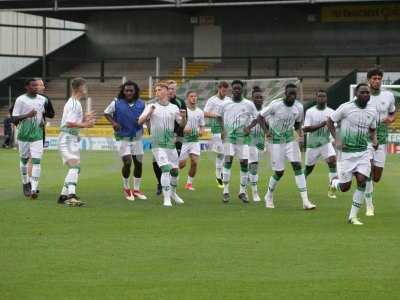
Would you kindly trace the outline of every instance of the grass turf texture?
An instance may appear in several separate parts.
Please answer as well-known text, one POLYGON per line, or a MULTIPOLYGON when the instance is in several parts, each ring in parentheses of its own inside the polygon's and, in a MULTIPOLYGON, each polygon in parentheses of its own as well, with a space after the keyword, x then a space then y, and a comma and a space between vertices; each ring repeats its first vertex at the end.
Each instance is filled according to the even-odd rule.
MULTIPOLYGON (((130 203, 123 198, 119 158, 108 152, 84 152, 82 156, 81 171, 77 192, 88 205, 84 208, 69 208, 55 204, 66 172, 57 152, 46 152, 43 161, 39 200, 34 201, 23 199, 16 151, 0 151, 0 177, 1 185, 0 216, 0 299, 278 299, 400 299, 399 216, 400 205, 397 186, 400 164, 399 156, 389 156, 383 180, 376 188, 376 217, 370 218, 360 215, 365 224, 362 228, 348 225, 346 219, 351 203, 352 193, 340 194, 336 200, 327 198, 327 166, 320 163, 309 179, 310 198, 318 205, 317 211, 304 211, 294 182, 293 171, 288 168, 275 193, 276 209, 266 210, 263 203, 242 204, 237 198, 239 175, 238 162, 234 162, 231 190, 232 200, 227 206, 221 203, 222 190, 216 187, 214 176, 214 154, 202 155, 199 172, 194 182, 195 192, 183 191, 187 169, 181 173, 179 193, 185 201, 184 206, 169 208, 161 207, 161 197, 155 197, 155 185, 150 156, 146 155, 144 172, 143 189, 150 200, 130 203)), ((272 174, 264 159, 260 179, 260 191, 263 198, 268 175, 272 174)))

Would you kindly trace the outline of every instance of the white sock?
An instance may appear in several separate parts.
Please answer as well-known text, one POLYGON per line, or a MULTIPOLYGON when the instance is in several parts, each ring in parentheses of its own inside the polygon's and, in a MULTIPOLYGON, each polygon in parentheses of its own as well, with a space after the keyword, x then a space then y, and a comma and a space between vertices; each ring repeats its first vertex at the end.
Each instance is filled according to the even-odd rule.
POLYGON ((178 176, 172 176, 171 174, 171 191, 172 193, 176 193, 177 184, 178 180, 178 176))
POLYGON ((187 179, 187 184, 192 184, 193 182, 193 177, 188 176, 187 179))
POLYGON ((74 194, 76 194, 76 186, 78 181, 79 171, 77 168, 70 168, 68 173, 67 176, 68 192, 69 195, 74 194))
POLYGON ((248 179, 248 172, 246 172, 240 171, 240 193, 246 193, 247 189, 248 179))
POLYGON ((163 194, 164 198, 170 198, 171 182, 171 177, 169 172, 163 172, 161 176, 161 182, 163 194))
POLYGON ((124 190, 125 189, 130 189, 129 177, 127 178, 122 177, 123 183, 124 190))
POLYGON ((27 162, 25 165, 21 160, 20 162, 20 170, 22 183, 25 184, 29 183, 29 177, 27 171, 27 162))
POLYGON ((223 170, 223 180, 224 188, 223 192, 225 193, 229 193, 229 185, 231 174, 231 169, 228 169, 224 167, 223 170))
POLYGON ((258 184, 258 174, 249 174, 249 178, 252 190, 253 193, 257 193, 258 191, 257 182, 258 184))
POLYGON ((274 174, 270 178, 268 186, 268 192, 273 193, 273 192, 275 189, 279 181, 279 179, 276 179, 274 174))
POLYGON ((61 195, 66 195, 64 196, 68 195, 68 186, 66 182, 64 182, 61 193, 61 195))
POLYGON ((224 157, 222 155, 222 158, 218 157, 221 155, 219 154, 217 154, 215 165, 216 165, 216 178, 221 179, 222 179, 221 176, 222 176, 223 168, 224 157))
POLYGON ((36 191, 38 190, 39 180, 41 172, 41 165, 39 164, 32 164, 32 175, 30 179, 31 183, 31 189, 32 191, 36 191))
POLYGON ((304 174, 299 174, 301 175, 296 175, 295 178, 296 184, 300 192, 300 193, 303 203, 305 203, 309 202, 307 190, 306 181, 304 174))
POLYGON ((141 178, 138 178, 134 177, 133 180, 134 189, 135 191, 139 191, 140 189, 141 182, 141 178))
POLYGON ((373 183, 371 179, 368 179, 366 183, 365 198, 366 206, 368 207, 372 207, 373 205, 372 192, 373 194, 373 183))
POLYGON ((364 196, 365 191, 358 188, 354 191, 353 198, 352 206, 350 212, 349 219, 357 217, 358 212, 362 205, 362 203, 364 196))

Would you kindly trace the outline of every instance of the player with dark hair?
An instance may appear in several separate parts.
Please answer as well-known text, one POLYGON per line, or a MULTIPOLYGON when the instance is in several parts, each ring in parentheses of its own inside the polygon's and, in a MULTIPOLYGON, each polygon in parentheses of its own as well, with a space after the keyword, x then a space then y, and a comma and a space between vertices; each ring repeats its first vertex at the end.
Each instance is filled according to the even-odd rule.
MULTIPOLYGON (((305 160, 305 166, 304 173, 306 177, 310 175, 319 159, 322 158, 327 164, 329 168, 329 183, 333 178, 337 177, 336 162, 336 153, 332 144, 329 130, 327 126, 327 119, 333 112, 333 110, 327 106, 327 92, 324 90, 319 90, 316 94, 317 99, 316 101, 316 105, 310 108, 306 111, 304 124, 303 128, 303 132, 307 134, 305 160)), ((333 198, 337 198, 334 194, 328 192, 328 197, 333 198)))
POLYGON ((367 178, 369 177, 371 172, 370 153, 368 149, 368 142, 371 141, 373 149, 378 149, 378 142, 376 132, 376 121, 377 115, 375 105, 370 102, 370 91, 367 84, 361 83, 355 88, 356 98, 354 101, 346 102, 330 115, 326 124, 335 140, 336 146, 339 152, 338 171, 339 178, 331 180, 330 189, 342 192, 347 192, 351 187, 353 174, 357 182, 357 188, 353 195, 352 205, 348 220, 350 224, 359 225, 363 225, 358 218, 358 211, 362 204, 366 187, 367 178), (339 124, 340 130, 337 136, 334 122, 339 124))
MULTIPOLYGON (((262 124, 258 124, 257 119, 255 119, 256 124, 251 128, 250 134, 251 140, 249 148, 249 181, 251 186, 252 192, 252 197, 254 202, 258 202, 261 201, 258 192, 258 169, 260 157, 262 152, 265 148, 265 133, 262 124)), ((258 86, 254 86, 252 92, 252 100, 258 112, 262 111, 263 101, 264 101, 263 92, 258 86)), ((254 117, 257 118, 257 115, 254 117)))
POLYGON ((366 216, 374 216, 374 208, 372 195, 373 191, 373 182, 377 183, 380 181, 384 167, 386 158, 388 134, 388 125, 394 122, 396 117, 395 114, 396 110, 395 103, 395 98, 392 92, 388 90, 382 89, 383 71, 378 68, 374 68, 367 72, 367 78, 371 93, 370 98, 370 102, 375 106, 377 113, 377 136, 379 145, 377 149, 374 149, 370 142, 369 147, 372 167, 371 170, 371 175, 367 180, 365 195, 366 205, 366 216))
POLYGON ((224 159, 224 150, 223 143, 221 137, 222 128, 217 118, 220 105, 225 101, 231 99, 227 95, 229 87, 228 82, 224 81, 218 82, 217 90, 217 94, 208 99, 205 105, 204 109, 204 113, 205 117, 209 119, 209 124, 211 128, 212 138, 210 142, 210 149, 216 153, 215 167, 216 173, 216 180, 219 188, 223 188, 222 174, 224 159))
POLYGON ((248 203, 247 189, 248 179, 248 166, 250 137, 248 128, 256 117, 258 113, 256 108, 253 102, 242 97, 244 85, 240 80, 235 80, 231 83, 232 91, 232 99, 225 100, 220 106, 218 114, 223 130, 224 152, 224 156, 223 181, 224 185, 223 194, 223 202, 226 203, 230 201, 229 186, 232 164, 234 156, 240 160, 240 189, 238 197, 243 203, 248 203))
POLYGON ((136 197, 144 200, 148 198, 140 191, 140 187, 142 175, 143 147, 143 126, 138 124, 138 120, 145 108, 144 102, 139 98, 140 90, 137 84, 131 81, 126 81, 121 87, 118 96, 109 105, 104 112, 105 118, 112 124, 115 134, 117 149, 123 163, 122 171, 123 189, 124 195, 127 200, 134 201, 136 197), (131 189, 130 180, 130 175, 132 160, 134 165, 133 178, 133 189, 131 189))
POLYGON ((33 199, 38 198, 38 188, 41 171, 41 161, 43 153, 43 117, 45 110, 46 98, 38 94, 39 90, 37 81, 34 77, 26 81, 25 86, 26 93, 18 97, 15 102, 12 113, 12 120, 15 125, 17 125, 18 131, 17 139, 20 156, 20 169, 24 195, 33 199), (27 164, 30 157, 32 160, 32 174, 29 179, 27 164))
POLYGON ((278 99, 273 101, 265 108, 260 113, 260 121, 267 121, 269 126, 270 144, 269 142, 272 169, 274 173, 270 178, 268 186, 268 190, 265 196, 266 208, 274 208, 273 193, 279 181, 284 174, 285 162, 287 159, 291 164, 295 174, 295 180, 301 196, 304 210, 310 210, 316 207, 308 198, 306 180, 301 165, 301 155, 298 141, 295 140, 294 131, 296 131, 299 137, 303 136, 301 125, 303 121, 303 106, 297 99, 297 85, 290 83, 285 86, 285 95, 283 99, 278 99))

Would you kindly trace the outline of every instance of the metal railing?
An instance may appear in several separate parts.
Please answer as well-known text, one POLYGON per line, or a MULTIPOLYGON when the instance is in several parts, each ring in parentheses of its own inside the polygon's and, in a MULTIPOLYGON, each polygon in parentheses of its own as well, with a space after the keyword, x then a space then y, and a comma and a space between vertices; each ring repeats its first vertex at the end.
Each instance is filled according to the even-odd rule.
MULTIPOLYGON (((323 78, 327 81, 333 78, 339 78, 343 76, 343 74, 340 75, 332 74, 331 70, 334 66, 334 60, 337 59, 364 58, 369 58, 373 60, 375 65, 381 65, 382 58, 399 58, 399 66, 400 64, 400 54, 379 54, 377 55, 326 55, 286 56, 233 56, 211 57, 183 57, 181 61, 182 69, 182 77, 186 77, 187 64, 191 61, 196 62, 210 62, 216 64, 220 63, 224 64, 224 61, 231 60, 244 62, 243 74, 241 74, 241 77, 246 78, 254 78, 253 70, 257 60, 270 60, 273 64, 273 74, 266 74, 267 76, 280 77, 289 77, 293 74, 282 74, 282 63, 291 60, 295 60, 297 63, 302 62, 308 63, 312 60, 318 60, 322 63, 317 63, 319 66, 319 70, 324 70, 320 74, 308 75, 300 75, 304 78, 323 78)), ((261 75, 262 77, 266 76, 261 75)))

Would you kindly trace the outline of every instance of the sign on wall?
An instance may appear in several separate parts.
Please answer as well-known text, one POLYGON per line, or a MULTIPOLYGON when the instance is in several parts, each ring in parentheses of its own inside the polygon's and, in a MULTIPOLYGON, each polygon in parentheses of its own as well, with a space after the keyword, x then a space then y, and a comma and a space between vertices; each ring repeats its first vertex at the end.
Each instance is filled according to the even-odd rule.
POLYGON ((328 6, 322 7, 321 12, 321 22, 377 22, 396 21, 400 21, 400 4, 396 3, 396 4, 367 5, 342 5, 328 6))

